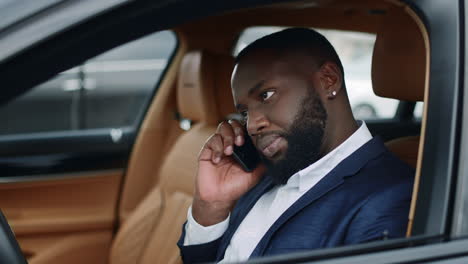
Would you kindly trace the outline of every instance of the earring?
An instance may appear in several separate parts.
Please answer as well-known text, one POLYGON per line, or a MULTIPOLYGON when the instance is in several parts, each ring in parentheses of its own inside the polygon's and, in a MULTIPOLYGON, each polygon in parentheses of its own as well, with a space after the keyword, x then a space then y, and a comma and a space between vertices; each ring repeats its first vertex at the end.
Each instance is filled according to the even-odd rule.
POLYGON ((336 96, 337 92, 336 91, 332 91, 331 95, 332 93, 332 96, 336 96))

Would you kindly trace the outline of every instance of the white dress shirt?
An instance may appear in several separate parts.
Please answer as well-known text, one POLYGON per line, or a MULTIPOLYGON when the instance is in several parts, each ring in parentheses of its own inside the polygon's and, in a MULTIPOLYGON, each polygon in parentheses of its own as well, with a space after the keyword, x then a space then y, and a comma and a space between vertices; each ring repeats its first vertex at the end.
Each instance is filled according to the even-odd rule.
MULTIPOLYGON (((343 160, 354 152, 367 142, 372 139, 372 135, 363 121, 358 130, 340 145, 332 151, 314 163, 290 177, 286 184, 274 187, 260 198, 243 220, 235 232, 225 253, 224 258, 221 262, 230 262, 243 261, 247 260, 257 245, 268 230, 281 215, 304 194, 315 185, 343 160)), ((186 246, 207 243, 215 240, 222 236, 228 227, 229 221, 229 217, 221 223, 206 227, 202 226, 195 221, 191 214, 191 206, 188 211, 187 222, 185 229, 186 233, 184 244, 186 246)))

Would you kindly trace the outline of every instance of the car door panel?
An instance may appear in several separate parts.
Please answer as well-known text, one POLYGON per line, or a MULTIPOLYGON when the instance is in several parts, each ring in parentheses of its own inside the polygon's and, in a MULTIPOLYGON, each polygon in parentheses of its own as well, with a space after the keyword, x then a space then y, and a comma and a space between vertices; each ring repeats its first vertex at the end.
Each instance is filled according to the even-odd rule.
POLYGON ((97 129, 82 131, 69 131, 6 136, 0 136, 0 165, 2 168, 2 174, 0 177, 0 183, 7 181, 6 177, 18 177, 46 174, 58 173, 62 174, 110 169, 120 169, 125 167, 131 147, 135 138, 135 129, 131 128, 113 128, 109 129, 97 129))
POLYGON ((107 257, 117 217, 117 203, 126 164, 134 138, 134 129, 129 128, 97 129, 83 131, 69 131, 31 134, 27 135, 0 136, 0 165, 3 169, 0 178, 0 205, 12 227, 24 253, 28 258, 29 263, 72 263, 65 260, 70 252, 77 255, 72 259, 78 263, 104 263, 107 257))
POLYGON ((125 171, 140 123, 151 99, 157 91, 160 79, 177 45, 176 34, 164 30, 125 44, 62 72, 5 105, 0 106, 0 117, 7 121, 0 129, 0 194, 0 205, 17 237, 22 250, 30 263, 106 263, 118 218, 117 209, 125 171))
POLYGON ((30 264, 68 263, 73 264, 88 263, 90 264, 107 263, 108 255, 108 251, 110 247, 112 235, 111 231, 97 231, 92 233, 86 232, 78 233, 74 233, 73 236, 66 234, 50 235, 46 237, 36 237, 20 238, 20 245, 23 249, 24 254, 27 258, 30 264), (30 249, 35 249, 32 251, 27 251, 30 249))
POLYGON ((56 258, 73 251, 77 256, 74 261, 93 263, 100 263, 107 254, 115 224, 118 195, 123 174, 123 170, 105 170, 95 172, 47 177, 48 176, 36 177, 31 181, 25 181, 5 183, 0 185, 0 205, 16 235, 22 249, 29 258, 29 263, 63 263, 56 258))

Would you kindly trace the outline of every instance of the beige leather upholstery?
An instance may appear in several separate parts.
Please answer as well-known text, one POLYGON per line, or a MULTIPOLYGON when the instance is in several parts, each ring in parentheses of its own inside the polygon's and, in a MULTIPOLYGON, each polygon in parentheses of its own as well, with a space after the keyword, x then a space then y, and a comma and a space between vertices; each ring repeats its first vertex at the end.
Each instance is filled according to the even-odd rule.
POLYGON ((423 101, 424 97, 425 78, 427 61, 425 44, 423 36, 416 22, 401 8, 394 8, 388 10, 384 16, 375 42, 372 64, 372 81, 375 94, 379 96, 409 101, 423 101))
POLYGON ((399 138, 386 142, 386 146, 401 159, 411 166, 411 167, 416 168, 417 162, 418 153, 420 138, 419 136, 409 136, 407 137, 403 137, 399 138))
MULTIPOLYGON (((85 173, 69 174, 65 177, 45 177, 40 180, 22 181, 0 184, 0 207, 5 214, 14 232, 24 254, 30 264, 52 264, 56 263, 79 264, 83 263, 90 264, 106 263, 108 258, 108 251, 111 245, 117 204, 117 199, 123 174, 120 170, 110 170, 85 173)), ((0 263, 5 263, 0 256, 0 263)))
MULTIPOLYGON (((426 76, 426 68, 428 61, 426 57, 426 50, 424 37, 418 24, 405 12, 403 8, 390 8, 382 19, 379 32, 378 31, 374 49, 372 67, 372 76, 373 88, 376 95, 400 100, 413 101, 424 101, 424 95, 426 76)), ((387 147, 400 158, 414 168, 416 168, 418 154, 419 140, 419 136, 405 137, 399 138, 386 142, 387 147)))
POLYGON ((193 183, 197 165, 198 154, 206 139, 215 131, 218 121, 222 119, 224 114, 234 109, 230 89, 230 76, 233 65, 233 60, 230 56, 209 54, 205 52, 195 51, 186 54, 182 61, 179 74, 177 90, 178 108, 183 117, 195 121, 195 125, 188 131, 181 135, 168 153, 158 173, 161 178, 160 184, 155 186, 120 229, 111 250, 110 263, 114 264, 127 263, 181 263, 176 242, 180 235, 182 225, 186 218, 187 210, 192 200, 193 183))
POLYGON ((178 79, 178 96, 177 98, 179 111, 182 117, 189 119, 195 122, 202 121, 209 124, 217 124, 220 116, 224 116, 234 111, 231 92, 226 88, 230 87, 230 77, 233 67, 233 60, 229 57, 208 55, 208 53, 196 52, 191 52, 186 54, 182 62, 181 69, 178 79), (215 105, 214 100, 222 100, 215 105))
POLYGON ((214 70, 215 74, 214 78, 215 78, 217 84, 217 88, 215 90, 217 105, 217 111, 219 118, 223 119, 233 113, 238 113, 234 105, 231 89, 231 76, 234 66, 234 59, 230 56, 216 56, 216 66, 217 66, 214 70))

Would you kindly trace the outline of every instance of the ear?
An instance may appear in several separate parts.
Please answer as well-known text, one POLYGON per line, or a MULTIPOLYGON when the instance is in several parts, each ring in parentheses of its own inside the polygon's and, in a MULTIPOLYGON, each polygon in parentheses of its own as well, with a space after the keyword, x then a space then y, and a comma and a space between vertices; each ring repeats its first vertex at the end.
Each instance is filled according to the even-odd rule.
POLYGON ((341 72, 339 68, 335 63, 327 61, 321 66, 319 71, 320 75, 320 79, 323 91, 326 95, 327 99, 332 100, 341 93, 342 85, 343 81, 341 72))

